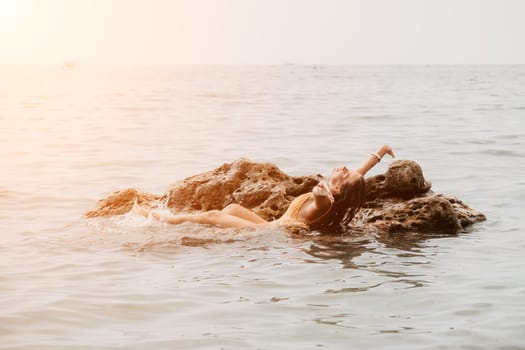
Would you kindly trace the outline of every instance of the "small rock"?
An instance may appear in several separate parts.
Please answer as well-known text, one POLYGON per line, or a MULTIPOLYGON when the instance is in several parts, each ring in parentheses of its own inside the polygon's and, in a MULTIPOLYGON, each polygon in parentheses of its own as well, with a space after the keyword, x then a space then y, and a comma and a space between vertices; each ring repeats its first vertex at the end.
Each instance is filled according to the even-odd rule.
POLYGON ((111 193, 108 197, 98 201, 97 208, 87 212, 84 215, 91 218, 93 217, 106 216, 120 215, 128 212, 132 209, 134 200, 137 199, 138 204, 150 207, 152 201, 158 200, 160 196, 143 192, 132 188, 122 190, 118 190, 111 193))

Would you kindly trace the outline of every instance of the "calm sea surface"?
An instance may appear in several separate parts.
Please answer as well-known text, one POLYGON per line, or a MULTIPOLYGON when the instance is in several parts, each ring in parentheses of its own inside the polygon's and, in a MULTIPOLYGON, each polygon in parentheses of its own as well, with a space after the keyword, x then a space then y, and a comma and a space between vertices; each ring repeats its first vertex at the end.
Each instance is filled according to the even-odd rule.
MULTIPOLYGON (((0 349, 525 349, 525 232, 522 219, 525 197, 525 66, 163 66, 80 66, 66 71, 58 66, 0 66, 0 349), (314 237, 297 237, 276 229, 254 230, 223 230, 188 224, 171 227, 128 214, 114 218, 86 219, 81 215, 113 190, 132 187, 160 194, 173 182, 242 157, 274 163, 292 176, 328 172, 337 165, 356 166, 383 143, 390 143, 399 158, 417 160, 435 191, 456 196, 487 215, 488 220, 455 237, 405 235, 385 242, 371 234, 336 237, 330 242, 314 237), (215 238, 218 242, 192 246, 185 238, 215 238)), ((371 175, 386 171, 390 159, 371 170, 371 175)))

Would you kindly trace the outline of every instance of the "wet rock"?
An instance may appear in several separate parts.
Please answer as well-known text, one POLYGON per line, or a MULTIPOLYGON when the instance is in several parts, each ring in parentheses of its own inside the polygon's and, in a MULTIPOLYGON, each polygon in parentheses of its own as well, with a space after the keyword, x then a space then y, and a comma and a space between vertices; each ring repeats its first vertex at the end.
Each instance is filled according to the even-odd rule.
POLYGON ((366 182, 367 186, 367 201, 373 201, 377 199, 394 198, 405 199, 409 199, 425 193, 429 191, 431 187, 431 183, 425 180, 422 169, 416 162, 409 160, 395 160, 390 165, 386 173, 367 178, 366 182))
MULTIPOLYGON (((138 197, 139 204, 155 207, 160 202, 165 203, 174 212, 189 212, 221 209, 232 203, 237 203, 252 210, 263 218, 270 220, 280 217, 286 210, 291 201, 297 196, 310 191, 321 179, 320 175, 293 177, 284 173, 272 163, 258 163, 245 159, 240 159, 232 163, 227 163, 213 170, 187 178, 172 185, 164 195, 160 196, 141 192, 135 189, 130 189, 114 192, 109 197, 99 201, 97 208, 85 214, 89 217, 116 215, 123 214, 131 209, 134 198, 138 197)), ((367 179, 367 197, 365 205, 349 225, 355 230, 382 233, 415 232, 427 232, 452 234, 459 232, 468 226, 486 219, 483 214, 472 209, 456 198, 432 192, 430 182, 425 180, 422 169, 416 162, 408 160, 397 160, 392 162, 385 174, 374 176, 367 179)))
POLYGON ((379 233, 418 232, 430 232, 438 234, 455 234, 475 223, 486 220, 485 216, 480 212, 474 210, 455 197, 434 193, 431 189, 431 183, 425 180, 422 169, 416 162, 408 160, 397 160, 392 162, 385 174, 377 175, 366 179, 367 191, 367 198, 364 207, 356 216, 351 224, 355 228, 374 230, 379 233))
POLYGON ((90 218, 94 217, 107 216, 120 215, 128 212, 132 209, 134 201, 136 197, 138 203, 147 207, 151 207, 151 202, 158 200, 160 196, 143 192, 133 188, 115 191, 105 198, 98 201, 97 208, 87 212, 83 215, 90 218))
POLYGON ((405 202, 401 202, 390 200, 385 200, 380 207, 370 208, 363 208, 356 216, 354 220, 356 226, 361 226, 376 230, 378 232, 387 232, 391 233, 402 232, 421 232, 434 231, 444 233, 456 233, 462 228, 456 212, 448 199, 441 195, 427 195, 427 196, 411 199, 405 202))
POLYGON ((265 219, 270 220, 280 217, 286 210, 291 201, 297 196, 310 191, 321 180, 321 175, 304 176, 298 177, 289 176, 281 171, 278 167, 270 163, 257 163, 242 158, 232 163, 227 163, 214 170, 187 178, 173 185, 162 199, 167 201, 168 207, 175 211, 204 211, 216 209, 220 210, 232 203, 237 203, 252 210, 265 219))

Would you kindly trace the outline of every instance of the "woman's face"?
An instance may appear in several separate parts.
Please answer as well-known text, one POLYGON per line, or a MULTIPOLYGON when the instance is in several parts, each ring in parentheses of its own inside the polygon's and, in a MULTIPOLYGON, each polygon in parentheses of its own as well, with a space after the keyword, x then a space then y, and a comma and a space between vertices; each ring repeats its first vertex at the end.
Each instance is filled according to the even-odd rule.
POLYGON ((329 182, 330 191, 335 195, 335 194, 339 194, 344 183, 349 180, 352 172, 345 166, 342 167, 333 169, 329 182))

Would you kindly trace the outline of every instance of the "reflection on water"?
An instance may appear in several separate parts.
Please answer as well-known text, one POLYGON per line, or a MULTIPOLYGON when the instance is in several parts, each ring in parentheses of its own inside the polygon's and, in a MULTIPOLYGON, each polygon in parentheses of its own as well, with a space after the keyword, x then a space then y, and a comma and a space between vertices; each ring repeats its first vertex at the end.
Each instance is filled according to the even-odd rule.
MULTIPOLYGON (((368 232, 364 229, 351 229, 339 234, 330 235, 301 230, 297 231, 284 228, 259 228, 225 229, 210 226, 187 223, 175 226, 157 221, 151 218, 145 218, 129 213, 124 215, 107 218, 86 219, 85 223, 89 229, 84 236, 81 245, 100 244, 101 248, 118 247, 136 252, 177 251, 181 246, 192 247, 207 247, 238 242, 245 242, 255 246, 250 249, 261 249, 260 243, 264 249, 271 249, 277 239, 285 240, 287 245, 290 238, 294 245, 301 246, 301 250, 316 259, 305 259, 305 261, 314 263, 324 260, 338 259, 344 268, 357 268, 364 267, 354 261, 365 253, 382 254, 382 249, 390 248, 397 253, 388 252, 400 258, 408 259, 421 256, 426 243, 430 238, 451 237, 447 235, 434 235, 427 233, 395 233, 395 234, 368 232), (265 241, 271 238, 271 242, 265 241)), ((79 243, 79 237, 75 235, 74 239, 79 243)), ((72 242, 63 242, 68 246, 72 242)))
POLYGON ((358 235, 353 237, 339 236, 334 237, 324 236, 321 235, 312 240, 309 247, 304 251, 307 253, 318 259, 339 259, 345 268, 357 268, 358 266, 353 262, 354 258, 361 256, 362 254, 373 250, 373 245, 371 239, 358 235))

